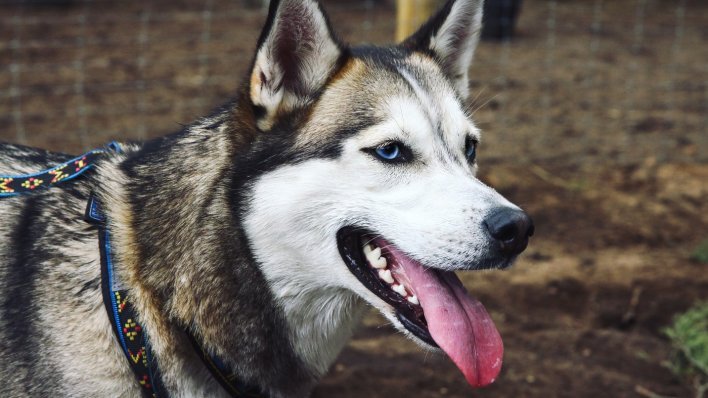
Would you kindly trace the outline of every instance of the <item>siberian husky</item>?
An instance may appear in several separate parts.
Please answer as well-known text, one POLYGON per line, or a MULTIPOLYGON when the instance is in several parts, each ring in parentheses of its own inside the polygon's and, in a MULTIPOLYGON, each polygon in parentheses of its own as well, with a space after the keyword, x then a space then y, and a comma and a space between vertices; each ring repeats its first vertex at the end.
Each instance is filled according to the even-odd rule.
MULTIPOLYGON (((454 271, 508 267, 525 248, 534 226, 525 213, 475 177, 480 133, 467 112, 468 70, 479 37, 483 0, 451 0, 416 33, 399 45, 384 47, 350 47, 336 38, 320 5, 314 0, 273 0, 247 77, 232 102, 172 135, 139 144, 121 144, 121 150, 102 154, 89 172, 48 189, 0 199, 0 388, 5 396, 138 397, 145 386, 137 382, 103 303, 98 227, 83 221, 88 199, 95 198, 105 215, 113 272, 131 292, 136 318, 145 330, 164 395, 175 397, 229 396, 190 342, 190 337, 235 374, 241 384, 255 387, 263 397, 307 397, 347 342, 368 305, 377 309, 398 329, 425 348, 446 353, 473 387, 492 383, 501 369, 503 348, 500 336, 483 305, 468 295, 454 271)), ((71 156, 9 144, 0 144, 0 176, 27 174, 68 161, 71 156)))

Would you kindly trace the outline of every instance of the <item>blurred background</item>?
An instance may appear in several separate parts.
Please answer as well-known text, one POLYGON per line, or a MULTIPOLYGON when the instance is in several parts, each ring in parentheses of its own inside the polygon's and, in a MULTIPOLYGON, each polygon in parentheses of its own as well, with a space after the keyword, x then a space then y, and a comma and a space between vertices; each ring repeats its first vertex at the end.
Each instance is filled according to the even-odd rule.
MULTIPOLYGON (((315 393, 315 397, 653 397, 694 397, 708 389, 708 311, 697 305, 708 297, 708 1, 697 0, 490 0, 487 38, 478 49, 471 72, 471 111, 484 133, 479 155, 481 178, 527 210, 536 220, 537 233, 515 267, 506 271, 468 273, 461 276, 471 291, 482 299, 498 325, 506 346, 504 370, 494 386, 472 392, 448 358, 424 352, 397 333, 373 312, 315 393)), ((102 145, 111 140, 147 139, 175 131, 231 98, 245 73, 266 13, 261 0, 225 0, 0 0, 0 140, 74 153, 102 145)), ((349 43, 390 43, 426 15, 429 0, 322 0, 338 34, 349 43)))

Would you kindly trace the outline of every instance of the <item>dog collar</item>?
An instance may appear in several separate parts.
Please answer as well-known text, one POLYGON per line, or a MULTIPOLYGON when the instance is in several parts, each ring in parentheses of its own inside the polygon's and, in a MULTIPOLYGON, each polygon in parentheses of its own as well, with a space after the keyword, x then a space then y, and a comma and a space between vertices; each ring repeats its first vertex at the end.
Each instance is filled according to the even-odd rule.
MULTIPOLYGON (((142 391, 143 397, 170 398, 164 386, 158 364, 153 354, 146 329, 141 325, 137 311, 133 304, 130 290, 114 272, 110 231, 107 225, 107 219, 93 193, 89 199, 85 214, 85 220, 98 227, 98 232, 101 263, 101 282, 103 299, 114 333, 142 391)), ((94 166, 97 159, 107 152, 122 152, 119 143, 111 142, 104 148, 93 150, 54 167, 34 174, 6 176, 0 174, 0 198, 16 196, 41 191, 57 184, 78 177, 94 166)), ((236 374, 218 357, 211 355, 200 346, 190 331, 186 330, 186 334, 197 353, 213 376, 232 397, 262 398, 267 396, 258 389, 241 382, 236 374)))

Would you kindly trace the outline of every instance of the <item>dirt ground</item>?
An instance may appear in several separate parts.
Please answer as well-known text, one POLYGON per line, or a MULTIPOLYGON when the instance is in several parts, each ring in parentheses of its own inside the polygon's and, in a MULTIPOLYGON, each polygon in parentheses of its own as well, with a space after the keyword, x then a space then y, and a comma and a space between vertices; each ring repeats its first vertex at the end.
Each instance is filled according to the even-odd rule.
MULTIPOLYGON (((511 270, 462 274, 463 281, 491 312, 505 342, 504 368, 494 386, 472 391, 448 358, 420 350, 372 312, 315 393, 315 397, 682 397, 690 397, 692 391, 669 371, 670 346, 662 331, 675 314, 708 297, 708 266, 690 261, 690 252, 708 236, 708 70, 708 3, 700 0, 534 1, 525 1, 516 38, 508 43, 482 43, 472 70, 473 112, 485 135, 480 152, 480 177, 533 215, 537 229, 529 248, 511 270)), ((248 64, 263 17, 262 11, 234 1, 218 0, 205 2, 175 1, 83 3, 49 7, 0 6, 0 139, 71 152, 101 145, 111 139, 143 139, 171 132, 231 96, 248 64)), ((385 1, 324 1, 336 29, 350 42, 386 42, 393 36, 395 8, 385 1)))

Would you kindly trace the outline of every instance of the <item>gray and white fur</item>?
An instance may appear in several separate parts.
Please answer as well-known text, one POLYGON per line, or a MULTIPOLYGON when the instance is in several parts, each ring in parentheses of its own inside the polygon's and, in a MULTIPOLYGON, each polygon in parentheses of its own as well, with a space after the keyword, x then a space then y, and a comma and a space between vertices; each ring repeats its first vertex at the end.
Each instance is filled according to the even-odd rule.
MULTIPOLYGON (((480 30, 482 0, 452 0, 417 33, 400 45, 388 47, 349 47, 336 39, 319 4, 313 0, 274 0, 249 73, 234 100, 175 134, 140 144, 122 144, 124 152, 107 154, 93 171, 80 178, 43 191, 0 200, 0 388, 3 396, 137 397, 141 392, 122 354, 103 305, 100 284, 100 258, 96 229, 82 220, 88 197, 93 191, 106 212, 113 239, 116 272, 132 289, 140 319, 148 331, 166 388, 173 397, 227 396, 197 357, 183 332, 189 329, 203 345, 233 366, 244 382, 258 386, 271 397, 307 397, 351 336, 367 304, 376 308, 408 335, 388 305, 366 288, 344 267, 334 235, 347 223, 373 229, 422 262, 445 270, 508 266, 509 260, 492 258, 483 224, 491 209, 501 206, 516 207, 474 177, 478 166, 465 157, 465 144, 479 142, 480 134, 464 108, 468 93, 468 69, 480 30), (404 143, 413 157, 407 164, 387 164, 376 159, 368 149, 393 140, 404 143)), ((72 156, 9 144, 0 144, 0 176, 36 172, 67 160, 72 156)))

